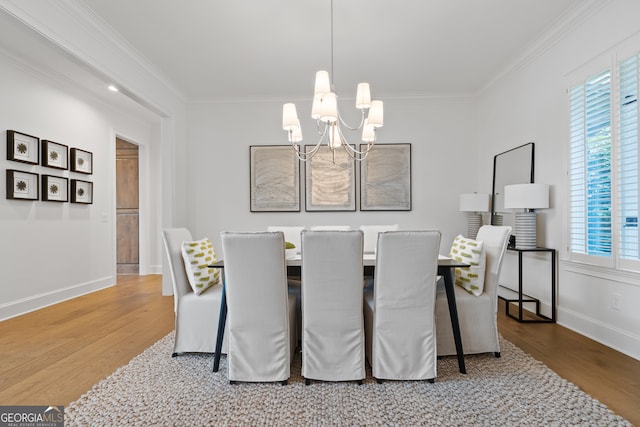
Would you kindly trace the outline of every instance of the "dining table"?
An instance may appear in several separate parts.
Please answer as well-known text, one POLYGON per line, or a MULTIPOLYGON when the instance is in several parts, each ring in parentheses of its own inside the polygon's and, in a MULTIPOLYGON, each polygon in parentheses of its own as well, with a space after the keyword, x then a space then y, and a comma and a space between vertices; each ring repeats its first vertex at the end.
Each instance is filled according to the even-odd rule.
MULTIPOLYGON (((439 255, 438 260, 438 275, 443 277, 453 333, 456 350, 457 359, 460 373, 466 374, 466 370, 456 302, 455 298, 454 279, 454 274, 455 268, 462 268, 469 267, 470 265, 452 258, 439 255)), ((216 346, 214 357, 213 371, 218 373, 227 315, 226 290, 226 281, 223 269, 222 279, 223 278, 222 291, 218 325, 216 346)), ((300 277, 301 275, 302 260, 300 253, 286 259, 287 271, 287 276, 300 277)), ((363 253, 363 260, 364 276, 374 276, 375 272, 376 258, 375 253, 363 253)), ((224 260, 222 258, 208 267, 224 269, 224 260)))

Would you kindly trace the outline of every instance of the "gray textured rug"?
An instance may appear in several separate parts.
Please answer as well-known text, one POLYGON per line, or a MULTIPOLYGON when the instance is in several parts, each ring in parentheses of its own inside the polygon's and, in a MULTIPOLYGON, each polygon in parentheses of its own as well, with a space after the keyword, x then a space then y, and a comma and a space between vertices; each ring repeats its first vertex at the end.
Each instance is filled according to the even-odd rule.
POLYGON ((606 406, 590 397, 509 342, 501 340, 502 357, 497 359, 491 355, 466 356, 468 375, 459 374, 455 357, 448 357, 438 361, 438 377, 434 384, 426 382, 387 382, 377 385, 369 374, 362 387, 352 383, 313 383, 306 387, 300 375, 300 355, 294 360, 289 385, 269 384, 228 385, 226 359, 222 358, 219 373, 211 373, 213 355, 194 354, 171 358, 173 336, 172 332, 95 386, 78 400, 65 409, 66 426, 112 426, 135 425, 145 426, 250 425, 388 425, 392 426, 441 425, 510 425, 514 426, 575 425, 603 426, 630 425, 627 421, 608 410, 606 406))

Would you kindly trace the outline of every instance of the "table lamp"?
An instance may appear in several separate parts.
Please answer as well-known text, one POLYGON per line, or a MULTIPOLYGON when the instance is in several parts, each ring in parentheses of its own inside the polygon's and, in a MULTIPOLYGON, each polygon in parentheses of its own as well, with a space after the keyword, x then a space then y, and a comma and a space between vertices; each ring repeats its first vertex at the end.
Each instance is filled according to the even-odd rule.
POLYGON ((535 209, 549 208, 549 188, 548 184, 528 183, 522 184, 508 185, 504 187, 504 207, 507 209, 524 209, 515 213, 515 230, 516 240, 515 245, 516 249, 535 249, 537 245, 536 214, 535 209))
POLYGON ((461 194, 459 197, 459 211, 466 212, 467 214, 467 233, 466 237, 472 239, 476 239, 478 231, 482 224, 482 212, 489 212, 489 194, 483 194, 473 193, 471 194, 461 194))

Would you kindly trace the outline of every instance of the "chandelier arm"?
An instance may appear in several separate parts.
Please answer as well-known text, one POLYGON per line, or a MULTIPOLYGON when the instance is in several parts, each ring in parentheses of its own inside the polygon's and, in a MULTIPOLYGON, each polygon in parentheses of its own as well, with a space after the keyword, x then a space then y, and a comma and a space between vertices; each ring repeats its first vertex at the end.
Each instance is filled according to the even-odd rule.
POLYGON ((348 144, 342 144, 343 148, 350 158, 357 161, 361 161, 365 160, 369 153, 369 151, 365 151, 361 152, 354 149, 348 144))
POLYGON ((306 152, 301 151, 301 145, 296 143, 292 143, 294 149, 299 160, 305 162, 311 160, 315 155, 319 149, 322 143, 327 132, 327 128, 325 125, 325 130, 321 135, 318 141, 315 145, 310 151, 306 152))
POLYGON ((326 133, 329 126, 328 124, 318 119, 316 119, 316 123, 317 131, 318 135, 324 136, 326 133), (321 132, 321 127, 320 123, 324 123, 324 127, 322 131, 321 132))
POLYGON ((365 121, 365 111, 363 108, 362 111, 360 124, 356 127, 352 127, 347 124, 338 111, 338 118, 340 122, 341 123, 348 129, 352 131, 360 130, 363 126, 365 121))
POLYGON ((338 126, 338 131, 342 142, 342 146, 345 151, 351 158, 355 160, 360 161, 364 160, 373 147, 375 143, 375 141, 367 143, 365 150, 357 150, 354 143, 353 147, 345 138, 341 128, 338 126))

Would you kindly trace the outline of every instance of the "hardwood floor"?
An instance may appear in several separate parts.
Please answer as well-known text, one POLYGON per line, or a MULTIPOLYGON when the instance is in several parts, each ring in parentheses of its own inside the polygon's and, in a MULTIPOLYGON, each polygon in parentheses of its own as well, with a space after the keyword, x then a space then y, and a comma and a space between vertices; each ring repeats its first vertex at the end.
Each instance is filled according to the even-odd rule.
POLYGON ((560 376, 571 382, 590 395, 608 406, 611 410, 627 419, 636 426, 640 426, 640 361, 634 359, 557 324, 530 323, 526 324, 518 322, 504 315, 505 301, 499 300, 498 317, 499 330, 502 336, 536 359, 542 362, 560 376))
MULTIPOLYGON (((161 296, 161 275, 145 276, 119 276, 117 286, 74 299, 15 318, 0 323, 0 405, 66 405, 76 400, 93 385, 174 329, 173 298, 161 296)), ((607 406, 640 427, 640 362, 573 332, 561 326, 552 324, 522 324, 504 316, 504 304, 499 308, 499 328, 504 337, 607 406)))
POLYGON ((161 297, 161 276, 119 276, 116 286, 58 304, 21 316, 0 322, 0 385, 0 405, 65 405, 77 399, 97 382, 111 373, 171 331, 174 327, 173 297, 161 297))

